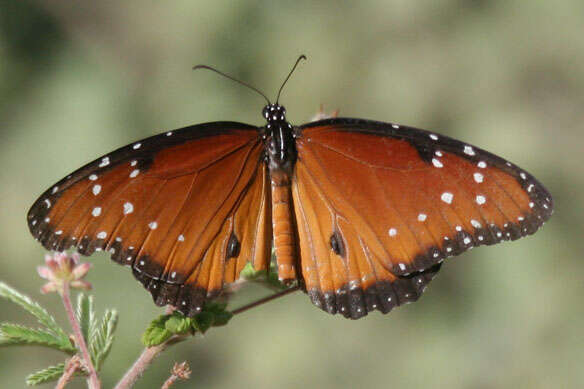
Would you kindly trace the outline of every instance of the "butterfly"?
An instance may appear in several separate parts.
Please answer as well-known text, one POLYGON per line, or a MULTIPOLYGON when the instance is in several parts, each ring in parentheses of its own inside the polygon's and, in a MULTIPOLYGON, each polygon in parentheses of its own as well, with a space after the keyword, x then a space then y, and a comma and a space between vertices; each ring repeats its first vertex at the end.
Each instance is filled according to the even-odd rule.
MULTIPOLYGON (((32 206, 26 219, 31 233, 46 249, 60 251, 75 247, 83 256, 108 249, 113 260, 132 269, 133 273, 150 293, 157 305, 172 305, 189 317, 200 312, 205 302, 222 294, 225 285, 235 282, 248 262, 257 271, 268 270, 274 245, 278 276, 283 283, 297 282, 315 305, 329 313, 357 319, 375 310, 385 313, 402 304, 416 301, 439 270, 444 259, 481 245, 489 245, 533 234, 553 213, 552 195, 530 174, 510 162, 477 147, 440 134, 398 124, 351 118, 330 118, 295 126, 286 121, 286 109, 278 103, 282 88, 304 55, 300 57, 281 87, 275 104, 255 88, 236 80, 260 93, 268 101, 262 112, 266 125, 256 126, 234 122, 216 122, 195 125, 149 137, 116 150, 84 166, 46 190, 32 206)), ((212 68, 202 66, 234 79, 212 68)))

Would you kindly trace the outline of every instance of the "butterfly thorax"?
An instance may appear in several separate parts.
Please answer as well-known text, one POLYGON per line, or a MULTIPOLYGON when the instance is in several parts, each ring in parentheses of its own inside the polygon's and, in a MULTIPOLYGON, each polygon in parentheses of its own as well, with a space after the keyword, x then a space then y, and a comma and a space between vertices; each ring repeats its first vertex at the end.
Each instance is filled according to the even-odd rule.
POLYGON ((291 176, 297 154, 293 132, 293 128, 287 121, 285 115, 286 111, 284 107, 278 104, 270 104, 265 106, 262 113, 267 122, 265 129, 265 137, 268 166, 271 172, 279 171, 291 176))

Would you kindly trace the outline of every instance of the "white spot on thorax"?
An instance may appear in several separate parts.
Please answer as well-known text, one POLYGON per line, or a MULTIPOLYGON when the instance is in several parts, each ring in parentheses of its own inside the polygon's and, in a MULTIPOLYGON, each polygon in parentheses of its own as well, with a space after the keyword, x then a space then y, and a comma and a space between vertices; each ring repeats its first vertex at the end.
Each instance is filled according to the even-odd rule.
POLYGON ((438 168, 442 168, 443 166, 443 165, 438 159, 434 158, 432 160, 433 165, 438 168))
POLYGON ((441 199, 442 201, 448 204, 451 204, 453 199, 453 194, 449 192, 444 192, 443 194, 442 192, 441 199))
POLYGON ((100 193, 101 189, 101 185, 97 184, 95 185, 94 185, 92 189, 92 193, 95 195, 98 195, 100 193))
POLYGON ((92 215, 95 217, 99 216, 101 214, 102 208, 100 207, 94 207, 92 211, 92 215))
POLYGON ((484 204, 486 201, 486 200, 485 196, 481 195, 477 195, 476 198, 476 203, 480 205, 484 204))
POLYGON ((465 145, 464 148, 464 153, 468 155, 473 156, 475 155, 475 152, 471 146, 467 145, 465 145))
POLYGON ((125 202, 123 206, 123 213, 127 215, 133 212, 134 208, 133 204, 129 202, 125 202))
POLYGON ((478 183, 482 183, 484 179, 484 178, 483 174, 476 172, 473 174, 474 180, 478 183))
POLYGON ((389 231, 389 236, 394 237, 392 236, 396 236, 397 232, 398 231, 394 228, 390 228, 389 231))
POLYGON ((419 213, 417 220, 418 218, 418 221, 422 222, 426 220, 427 216, 426 214, 421 213, 420 215, 419 213))

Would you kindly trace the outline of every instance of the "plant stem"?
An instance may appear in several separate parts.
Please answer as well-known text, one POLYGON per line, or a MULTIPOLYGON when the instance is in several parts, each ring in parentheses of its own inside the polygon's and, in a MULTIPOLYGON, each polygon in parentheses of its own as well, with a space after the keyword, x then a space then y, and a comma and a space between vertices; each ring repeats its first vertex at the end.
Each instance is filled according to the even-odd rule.
POLYGON ((88 371, 89 375, 87 380, 90 389, 99 389, 101 385, 96 371, 94 367, 84 338, 82 334, 80 326, 75 314, 71 303, 69 283, 64 281, 63 286, 62 300, 69 320, 72 326, 77 346, 80 350, 84 361, 84 364, 88 371))
POLYGON ((300 289, 298 285, 273 294, 261 299, 257 300, 253 302, 231 311, 232 314, 235 315, 239 314, 245 311, 273 300, 279 298, 296 291, 300 289))
POLYGON ((131 388, 144 372, 152 363, 154 359, 172 343, 177 340, 176 337, 172 337, 159 345, 145 348, 140 356, 113 389, 126 389, 131 388))
POLYGON ((70 382, 72 378, 74 373, 82 367, 82 362, 79 356, 75 355, 67 361, 65 365, 65 369, 63 374, 58 381, 57 385, 56 385, 55 389, 64 389, 66 385, 70 382))

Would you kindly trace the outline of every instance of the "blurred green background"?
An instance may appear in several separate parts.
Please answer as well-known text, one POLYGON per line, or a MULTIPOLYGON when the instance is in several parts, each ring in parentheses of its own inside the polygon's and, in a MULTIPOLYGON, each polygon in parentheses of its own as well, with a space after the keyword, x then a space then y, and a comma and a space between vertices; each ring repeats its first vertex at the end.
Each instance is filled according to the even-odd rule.
MULTIPOLYGON (((362 2, 182 1, 70 2, 2 1, 0 11, 0 279, 39 300, 62 318, 62 307, 55 295, 39 296, 40 279, 35 272, 45 253, 29 234, 24 220, 27 209, 42 191, 77 167, 129 142, 160 132, 200 122, 231 120, 261 124, 262 98, 209 72, 190 70, 197 63, 211 64, 262 89, 272 98, 299 53, 309 56, 288 84, 281 101, 287 107, 289 121, 298 124, 308 120, 323 102, 328 110, 339 109, 342 115, 402 123, 440 132, 489 149, 525 168, 543 182, 554 196, 557 211, 541 232, 523 240, 475 250, 448 261, 420 301, 383 315, 376 313, 355 322, 329 315, 314 307, 304 294, 293 295, 238 316, 228 325, 166 351, 138 384, 138 388, 160 387, 174 361, 188 360, 194 372, 190 381, 175 387, 222 388, 430 388, 539 388, 580 387, 584 381, 584 279, 584 204, 584 3, 580 1, 366 1, 362 2)), ((139 337, 150 319, 161 312, 127 269, 117 266, 102 253, 93 256, 94 268, 90 274, 99 311, 112 306, 120 311, 119 335, 102 373, 104 387, 112 387, 141 351, 139 337)), ((59 353, 33 347, 0 349, 0 387, 24 387, 24 375, 64 359, 59 353)), ((0 301, 0 320, 33 324, 29 316, 5 301, 0 301)), ((265 292, 253 289, 239 296, 233 307, 265 292)), ((85 387, 79 379, 71 387, 85 387)))

